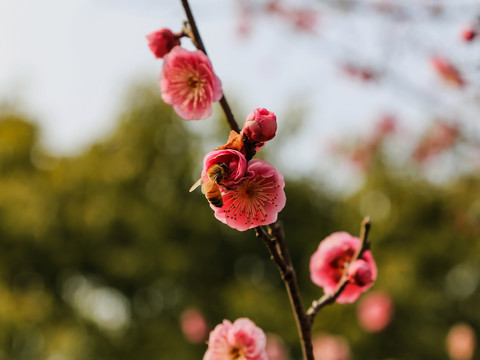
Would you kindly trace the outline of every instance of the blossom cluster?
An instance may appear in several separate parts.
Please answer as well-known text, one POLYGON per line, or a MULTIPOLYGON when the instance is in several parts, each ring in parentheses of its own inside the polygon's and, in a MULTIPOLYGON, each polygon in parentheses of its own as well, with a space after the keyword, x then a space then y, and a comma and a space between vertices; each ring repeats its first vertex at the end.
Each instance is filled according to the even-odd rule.
POLYGON ((236 133, 233 129, 226 144, 209 153, 205 156, 201 179, 203 183, 202 190, 208 199, 217 219, 231 227, 240 231, 274 223, 277 219, 278 212, 282 210, 286 202, 286 197, 283 189, 285 185, 283 175, 271 164, 264 160, 258 159, 251 159, 257 150, 264 146, 265 142, 275 137, 277 126, 275 114, 263 108, 259 108, 252 111, 247 117, 241 133, 236 133))
POLYGON ((147 39, 150 49, 156 58, 163 58, 164 62, 160 77, 160 85, 163 101, 172 106, 177 114, 184 120, 195 120, 204 119, 210 116, 212 112, 212 103, 220 100, 223 95, 221 83, 220 79, 215 75, 211 62, 205 53, 200 50, 190 51, 181 47, 180 42, 183 33, 175 34, 168 29, 163 28, 147 35, 147 39))

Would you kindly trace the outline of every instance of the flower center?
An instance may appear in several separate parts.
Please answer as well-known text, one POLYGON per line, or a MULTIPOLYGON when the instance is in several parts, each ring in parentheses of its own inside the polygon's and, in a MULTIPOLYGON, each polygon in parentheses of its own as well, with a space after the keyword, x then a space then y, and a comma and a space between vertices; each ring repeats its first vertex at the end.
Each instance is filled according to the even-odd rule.
POLYGON ((230 352, 230 359, 233 360, 241 360, 245 359, 245 357, 243 353, 240 348, 236 347, 233 347, 230 352))
POLYGON ((339 281, 341 277, 342 277, 352 258, 353 258, 354 252, 352 249, 348 249, 341 255, 336 257, 331 261, 330 265, 335 269, 336 269, 335 278, 336 281, 339 281))
POLYGON ((249 200, 255 197, 256 194, 255 185, 256 184, 250 183, 240 190, 239 194, 239 198, 246 200, 249 200))
POLYGON ((187 80, 187 84, 190 89, 195 89, 199 88, 202 84, 202 80, 201 79, 198 75, 194 74, 193 74, 189 76, 187 80))

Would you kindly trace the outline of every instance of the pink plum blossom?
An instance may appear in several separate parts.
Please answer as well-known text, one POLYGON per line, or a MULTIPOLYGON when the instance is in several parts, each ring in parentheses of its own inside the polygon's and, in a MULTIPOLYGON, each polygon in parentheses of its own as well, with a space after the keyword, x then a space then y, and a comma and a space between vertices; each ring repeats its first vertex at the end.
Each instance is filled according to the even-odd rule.
POLYGON ((465 323, 457 323, 451 327, 447 335, 446 342, 446 346, 449 357, 452 360, 472 360, 475 352, 476 344, 476 335, 474 329, 469 325, 465 323))
POLYGON ((187 340, 193 343, 199 343, 203 342, 206 338, 208 330, 208 326, 204 317, 202 313, 196 309, 190 308, 182 312, 180 320, 182 331, 187 340))
POLYGON ((160 86, 162 93, 162 99, 168 104, 173 106, 175 111, 182 119, 187 120, 204 119, 210 116, 212 112, 212 103, 219 100, 222 96, 222 89, 220 79, 215 74, 209 59, 201 50, 189 51, 178 46, 172 49, 164 58, 164 63, 160 78, 160 86))
POLYGON ((337 336, 325 333, 320 333, 322 334, 315 335, 312 342, 313 348, 313 352, 315 360, 350 360, 350 347, 346 339, 341 336, 337 336))
POLYGON ((233 186, 233 184, 240 182, 244 178, 247 167, 247 163, 246 159, 244 155, 238 151, 229 149, 223 150, 216 150, 209 153, 204 157, 204 166, 202 172, 202 177, 204 177, 209 169, 216 164, 225 164, 228 169, 222 182, 223 185, 228 186, 233 186))
POLYGON ((151 33, 146 36, 148 43, 150 49, 156 58, 162 58, 176 46, 180 45, 180 41, 179 37, 170 30, 166 28, 161 29, 151 33))
MULTIPOLYGON (((310 268, 311 278, 314 283, 322 288, 326 294, 332 294, 335 290, 346 271, 348 272, 351 265, 351 260, 355 253, 361 245, 361 240, 345 232, 337 232, 332 234, 323 240, 316 251, 312 256, 310 262, 310 268)), ((349 276, 349 283, 345 288, 336 301, 340 303, 351 303, 357 300, 361 293, 369 289, 373 284, 377 276, 377 268, 371 252, 367 250, 358 261, 363 261, 356 264, 349 276), (368 267, 371 274, 366 274, 368 267), (357 278, 362 281, 357 282, 357 278)))
POLYGON ((369 332, 377 332, 381 331, 387 327, 391 320, 393 315, 393 303, 391 297, 386 293, 377 291, 367 294, 360 302, 357 309, 357 315, 360 326, 365 330, 369 332))
POLYGON ((267 225, 273 223, 277 220, 278 213, 282 210, 286 202, 286 197, 283 189, 285 184, 283 176, 272 164, 260 159, 255 159, 248 162, 248 166, 243 180, 233 187, 229 188, 221 189, 223 200, 223 206, 219 208, 211 206, 215 213, 215 217, 222 222, 235 229, 242 231, 262 225, 267 225))
POLYGON ((204 356, 203 360, 268 360, 265 350, 266 342, 266 337, 262 329, 258 328, 249 318, 241 318, 236 320, 233 324, 229 320, 224 320, 222 324, 217 325, 213 331, 211 331, 208 342, 208 348, 204 356))
POLYGON ((271 333, 267 333, 266 350, 267 358, 270 360, 289 360, 290 358, 288 354, 288 350, 284 342, 281 337, 275 334, 271 333))
POLYGON ((271 112, 264 108, 257 108, 248 114, 245 122, 243 128, 242 132, 251 142, 256 143, 262 143, 271 139, 274 137, 277 129, 277 125, 275 113, 271 112))

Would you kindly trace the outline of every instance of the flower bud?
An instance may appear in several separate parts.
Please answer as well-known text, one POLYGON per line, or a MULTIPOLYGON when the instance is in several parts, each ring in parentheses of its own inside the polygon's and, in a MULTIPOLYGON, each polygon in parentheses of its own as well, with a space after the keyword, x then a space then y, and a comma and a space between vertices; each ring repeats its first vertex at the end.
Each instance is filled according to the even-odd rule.
POLYGON ((471 26, 467 26, 462 29, 461 34, 462 39, 466 42, 471 42, 477 36, 477 32, 475 28, 471 26))
POLYGON ((348 269, 348 276, 351 282, 357 285, 362 287, 371 284, 373 281, 372 271, 370 266, 365 260, 358 259, 351 264, 348 269))
POLYGON ((275 114, 263 108, 257 108, 248 114, 242 132, 249 140, 255 143, 261 143, 272 139, 275 135, 277 127, 276 118, 275 114))
POLYGON ((148 43, 150 49, 156 58, 162 58, 174 47, 180 45, 180 40, 178 36, 174 34, 171 30, 164 28, 151 33, 146 36, 148 43))

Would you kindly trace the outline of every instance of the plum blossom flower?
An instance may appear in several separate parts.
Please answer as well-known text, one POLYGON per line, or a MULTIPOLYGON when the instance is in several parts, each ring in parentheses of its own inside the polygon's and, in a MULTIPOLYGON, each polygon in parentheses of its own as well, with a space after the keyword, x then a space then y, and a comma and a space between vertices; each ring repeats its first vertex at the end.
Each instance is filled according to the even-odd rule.
POLYGON ((376 291, 378 292, 373 292, 366 295, 359 304, 357 310, 357 315, 360 326, 365 330, 369 332, 377 332, 381 331, 387 327, 391 320, 393 315, 393 303, 391 298, 387 293, 376 291))
POLYGON ((447 83, 454 86, 461 87, 465 86, 465 81, 458 68, 453 65, 448 59, 439 56, 435 56, 431 58, 431 63, 433 67, 439 76, 447 83))
POLYGON ((242 132, 251 142, 256 143, 262 143, 266 141, 271 140, 275 135, 277 128, 276 115, 272 112, 271 112, 264 108, 257 108, 248 114, 245 122, 243 128, 242 132))
POLYGON ((176 46, 180 45, 180 41, 179 36, 175 35, 171 30, 166 28, 162 28, 147 35, 148 46, 156 58, 162 58, 176 46))
POLYGON ((222 324, 217 325, 213 331, 211 331, 208 342, 208 348, 202 360, 268 360, 265 350, 266 342, 266 337, 262 329, 258 328, 249 318, 239 318, 232 324, 229 320, 224 320, 222 324))
POLYGON ((361 293, 369 289, 373 284, 377 276, 377 269, 376 264, 370 251, 368 250, 363 253, 359 263, 354 262, 354 266, 350 272, 349 269, 352 258, 361 245, 361 240, 345 232, 337 232, 332 234, 323 240, 316 251, 312 256, 310 262, 310 268, 311 278, 314 283, 322 288, 326 294, 330 294, 334 292, 346 271, 348 272, 349 278, 349 282, 336 301, 340 303, 351 303, 357 300, 361 293))
POLYGON ((474 329, 469 325, 465 323, 457 323, 451 327, 448 333, 446 340, 446 346, 449 357, 452 360, 472 360, 475 352, 476 344, 476 335, 474 329))
POLYGON ((233 184, 240 182, 243 178, 245 174, 247 167, 247 162, 243 154, 238 151, 230 149, 223 150, 216 150, 209 153, 204 157, 204 166, 202 172, 202 177, 204 177, 207 172, 213 165, 218 164, 225 164, 228 169, 223 179, 222 184, 226 186, 233 186, 233 184))
POLYGON ((340 336, 333 335, 325 333, 321 333, 314 336, 313 341, 312 340, 314 358, 317 360, 350 360, 350 347, 348 341, 344 337, 340 336))
POLYGON ((290 358, 288 354, 288 349, 285 343, 279 335, 271 333, 266 333, 266 352, 268 360, 289 360, 290 358))
POLYGON ((248 166, 243 180, 234 187, 221 189, 223 200, 223 206, 219 208, 211 206, 215 213, 215 217, 222 222, 235 229, 242 231, 262 225, 267 225, 273 223, 277 220, 278 213, 282 210, 286 202, 286 197, 283 189, 285 184, 283 176, 272 164, 260 159, 255 159, 248 162, 248 166))
POLYGON ((201 50, 189 51, 176 45, 168 54, 164 56, 164 63, 160 78, 160 86, 164 102, 173 106, 175 111, 182 119, 187 120, 204 119, 210 116, 212 111, 212 103, 219 100, 222 96, 221 80, 214 74, 210 60, 201 50))
POLYGON ((198 310, 194 308, 189 308, 182 312, 180 320, 182 331, 187 340, 193 343, 199 343, 203 342, 206 338, 208 330, 208 326, 206 321, 202 313, 198 310))

